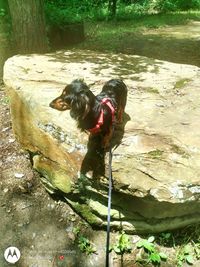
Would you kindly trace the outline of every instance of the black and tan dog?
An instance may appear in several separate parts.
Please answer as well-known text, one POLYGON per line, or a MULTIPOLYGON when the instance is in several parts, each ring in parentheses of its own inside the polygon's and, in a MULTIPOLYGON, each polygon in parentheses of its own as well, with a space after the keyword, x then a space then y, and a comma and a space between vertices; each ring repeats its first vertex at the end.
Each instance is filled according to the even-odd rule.
POLYGON ((82 80, 78 80, 78 79, 73 81, 65 87, 61 95, 53 100, 49 106, 60 111, 69 110, 71 117, 77 121, 77 126, 83 131, 88 131, 92 135, 100 134, 102 137, 102 147, 106 150, 110 144, 110 140, 112 136, 113 126, 114 123, 121 123, 127 98, 127 88, 123 81, 119 79, 112 79, 105 83, 102 89, 101 93, 96 96, 90 91, 88 86, 82 80))

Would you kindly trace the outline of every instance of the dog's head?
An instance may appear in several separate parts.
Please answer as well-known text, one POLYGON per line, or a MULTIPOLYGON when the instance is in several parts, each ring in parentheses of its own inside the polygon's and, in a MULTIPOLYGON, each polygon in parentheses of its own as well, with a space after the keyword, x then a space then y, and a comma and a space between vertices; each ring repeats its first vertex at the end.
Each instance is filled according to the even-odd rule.
POLYGON ((64 89, 61 95, 53 100, 49 105, 51 106, 49 107, 56 109, 60 111, 70 110, 70 112, 71 116, 75 119, 79 119, 80 117, 84 118, 87 114, 89 112, 90 106, 90 102, 93 97, 93 93, 90 91, 88 86, 81 80, 77 79, 73 81, 72 82, 72 83, 67 85, 64 89))

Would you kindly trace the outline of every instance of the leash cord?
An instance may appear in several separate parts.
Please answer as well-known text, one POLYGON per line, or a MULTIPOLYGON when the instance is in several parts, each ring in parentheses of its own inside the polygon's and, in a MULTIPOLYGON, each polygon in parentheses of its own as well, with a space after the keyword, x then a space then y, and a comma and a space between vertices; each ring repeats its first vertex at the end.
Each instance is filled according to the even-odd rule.
POLYGON ((110 219, 111 203, 112 187, 112 151, 110 147, 109 154, 109 183, 108 200, 108 207, 107 224, 107 232, 106 249, 106 267, 109 267, 109 252, 110 230, 110 219))

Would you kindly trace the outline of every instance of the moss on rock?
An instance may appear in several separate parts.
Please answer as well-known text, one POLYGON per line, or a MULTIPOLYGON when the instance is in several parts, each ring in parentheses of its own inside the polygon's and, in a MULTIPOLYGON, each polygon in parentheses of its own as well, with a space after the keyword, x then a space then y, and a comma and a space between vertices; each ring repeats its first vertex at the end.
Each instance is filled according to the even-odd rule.
POLYGON ((49 191, 53 193, 53 189, 62 191, 62 192, 66 193, 70 193, 72 190, 73 183, 72 178, 68 175, 67 171, 62 169, 58 164, 40 155, 37 155, 33 157, 34 167, 38 172, 42 174, 43 178, 43 183, 47 189, 49 191), (45 182, 46 179, 46 184, 45 182))

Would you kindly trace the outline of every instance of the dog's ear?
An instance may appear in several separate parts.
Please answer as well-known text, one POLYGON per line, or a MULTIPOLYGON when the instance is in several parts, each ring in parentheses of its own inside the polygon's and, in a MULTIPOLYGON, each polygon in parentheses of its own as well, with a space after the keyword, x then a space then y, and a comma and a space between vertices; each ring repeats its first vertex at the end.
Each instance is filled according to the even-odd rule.
POLYGON ((71 104, 71 109, 70 113, 73 118, 76 119, 84 119, 85 117, 88 113, 90 109, 90 100, 88 96, 84 93, 83 92, 79 92, 78 94, 74 96, 72 101, 71 104))
POLYGON ((72 82, 69 86, 70 86, 70 90, 69 91, 75 95, 79 95, 79 94, 87 92, 89 89, 89 88, 86 83, 83 80, 77 79, 73 81, 72 82))
POLYGON ((89 91, 89 87, 84 83, 83 83, 81 88, 82 89, 78 91, 77 94, 80 95, 87 95, 87 94, 89 91))

